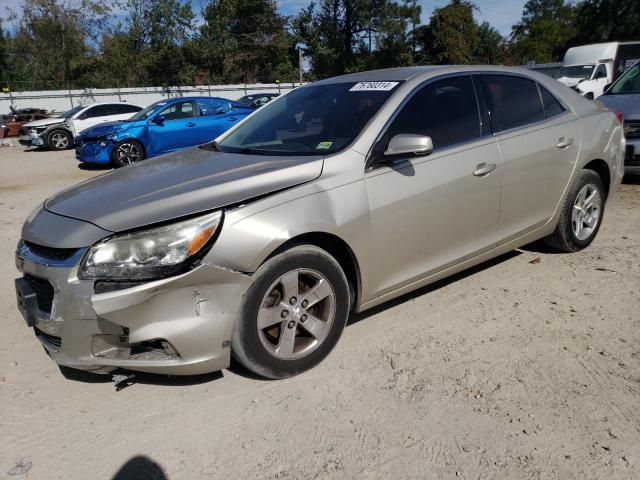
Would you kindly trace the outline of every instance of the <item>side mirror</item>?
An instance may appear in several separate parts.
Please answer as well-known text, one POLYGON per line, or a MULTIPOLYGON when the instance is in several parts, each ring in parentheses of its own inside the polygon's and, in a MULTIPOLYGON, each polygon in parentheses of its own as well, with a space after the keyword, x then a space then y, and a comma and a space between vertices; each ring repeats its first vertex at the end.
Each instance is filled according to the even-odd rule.
POLYGON ((225 113, 225 111, 224 107, 219 107, 215 110, 215 114, 217 115, 221 115, 225 113))
POLYGON ((385 157, 394 156, 405 155, 426 156, 433 152, 433 143, 431 137, 422 135, 412 134, 399 134, 392 137, 384 154, 385 157))
POLYGON ((154 117, 153 116, 152 122, 158 125, 162 126, 164 123, 166 119, 164 115, 159 114, 154 117))

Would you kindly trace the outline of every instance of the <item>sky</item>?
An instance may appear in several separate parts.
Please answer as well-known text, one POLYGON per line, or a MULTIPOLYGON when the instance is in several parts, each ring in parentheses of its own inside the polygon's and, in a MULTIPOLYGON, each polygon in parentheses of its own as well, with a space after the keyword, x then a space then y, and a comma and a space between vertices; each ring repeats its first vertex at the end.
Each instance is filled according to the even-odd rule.
MULTIPOLYGON (((511 28, 521 17, 523 6, 526 0, 475 0, 478 10, 475 15, 478 22, 487 21, 498 30, 501 34, 506 36, 510 34, 511 28)), ((310 0, 276 0, 280 11, 283 15, 294 15, 309 4, 310 0)), ((448 4, 450 0, 418 0, 418 4, 422 7, 422 24, 427 23, 434 9, 448 4)), ((6 20, 8 16, 8 9, 16 10, 24 0, 0 0, 0 18, 6 20)), ((195 11, 199 11, 201 4, 206 2, 203 0, 184 0, 192 2, 195 11)), ((5 21, 2 27, 11 28, 5 21)))

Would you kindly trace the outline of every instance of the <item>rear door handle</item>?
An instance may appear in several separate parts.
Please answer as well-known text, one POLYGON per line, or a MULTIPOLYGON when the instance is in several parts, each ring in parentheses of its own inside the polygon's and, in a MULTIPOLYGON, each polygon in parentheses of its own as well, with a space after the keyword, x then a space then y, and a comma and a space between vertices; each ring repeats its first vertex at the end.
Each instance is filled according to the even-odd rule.
POLYGON ((557 148, 562 149, 569 147, 573 142, 573 138, 569 138, 561 137, 556 145, 557 148))
POLYGON ((237 117, 229 117, 228 120, 231 121, 236 121, 237 119, 237 117))
POLYGON ((473 171, 473 175, 478 177, 482 177, 487 175, 496 169, 496 164, 490 163, 488 164, 483 162, 477 165, 476 170, 473 171))
POLYGON ((193 122, 189 122, 185 125, 188 127, 195 127, 196 125, 197 124, 193 122))

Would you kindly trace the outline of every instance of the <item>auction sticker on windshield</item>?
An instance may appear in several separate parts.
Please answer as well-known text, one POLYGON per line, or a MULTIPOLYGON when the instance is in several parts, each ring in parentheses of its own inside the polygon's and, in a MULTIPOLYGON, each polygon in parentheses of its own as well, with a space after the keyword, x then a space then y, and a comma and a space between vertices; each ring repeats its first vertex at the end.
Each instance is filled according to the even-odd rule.
POLYGON ((331 148, 333 142, 329 141, 322 141, 324 142, 320 142, 316 148, 317 149, 327 149, 331 148))
POLYGON ((359 82, 354 85, 349 91, 389 91, 393 89, 400 82, 384 82, 381 81, 377 82, 359 82))

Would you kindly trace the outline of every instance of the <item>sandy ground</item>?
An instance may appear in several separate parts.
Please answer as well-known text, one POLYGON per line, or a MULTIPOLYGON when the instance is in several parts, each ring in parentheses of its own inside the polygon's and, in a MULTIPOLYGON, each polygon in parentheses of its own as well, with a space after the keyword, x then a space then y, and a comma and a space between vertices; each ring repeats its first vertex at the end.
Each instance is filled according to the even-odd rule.
POLYGON ((239 367, 205 377, 177 378, 139 375, 137 383, 117 393, 108 377, 81 375, 67 379, 47 357, 17 311, 13 294, 14 250, 23 220, 38 203, 58 190, 101 172, 79 170, 71 152, 25 152, 20 148, 0 149, 0 320, 0 478, 59 479, 149 478, 154 479, 369 479, 640 479, 640 180, 624 184, 609 207, 599 237, 587 251, 571 255, 551 254, 536 246, 524 249, 352 319, 335 351, 321 366, 297 378, 276 382, 254 379, 239 367), (132 476, 126 472, 141 466, 149 476, 132 476))

